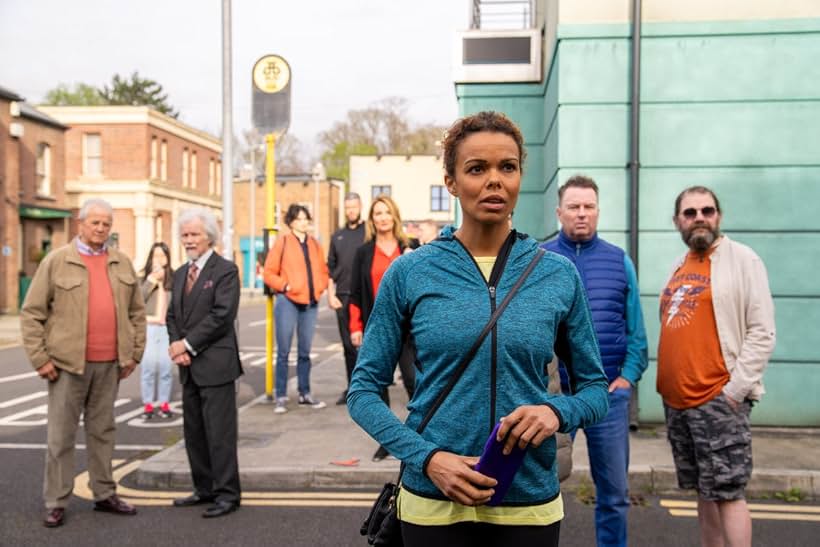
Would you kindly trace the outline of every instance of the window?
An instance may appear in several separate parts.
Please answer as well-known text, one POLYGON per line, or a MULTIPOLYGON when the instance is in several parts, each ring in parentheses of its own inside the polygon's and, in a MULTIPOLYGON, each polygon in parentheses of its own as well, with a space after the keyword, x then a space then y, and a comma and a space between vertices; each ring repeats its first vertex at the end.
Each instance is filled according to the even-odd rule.
POLYGON ((191 155, 191 166, 190 168, 191 182, 190 186, 195 189, 197 188, 197 154, 194 150, 191 155))
POLYGON ((46 143, 39 143, 37 147, 36 172, 36 192, 38 196, 51 196, 51 155, 50 146, 46 143))
POLYGON ((215 190, 215 162, 212 157, 209 161, 208 184, 208 191, 209 195, 214 194, 215 190))
POLYGON ((217 196, 221 196, 222 192, 222 165, 220 160, 216 164, 216 176, 215 187, 217 196))
POLYGON ((450 210, 449 197, 448 193, 443 185, 433 185, 431 188, 431 211, 435 212, 448 211, 450 210))
POLYGON ((382 185, 380 186, 372 186, 371 191, 371 198, 374 199, 380 195, 391 196, 391 185, 382 185))
POLYGON ((158 143, 156 137, 151 137, 150 162, 150 179, 156 179, 158 174, 158 143))
POLYGON ((167 141, 163 140, 161 144, 160 167, 160 176, 161 180, 167 182, 167 158, 168 160, 167 151, 167 141))
POLYGON ((184 148, 182 155, 182 186, 185 187, 189 186, 189 153, 188 148, 184 148))
POLYGON ((98 176, 102 175, 102 161, 101 138, 100 133, 89 133, 84 135, 84 141, 83 145, 84 155, 84 167, 83 171, 85 175, 94 176, 98 176))

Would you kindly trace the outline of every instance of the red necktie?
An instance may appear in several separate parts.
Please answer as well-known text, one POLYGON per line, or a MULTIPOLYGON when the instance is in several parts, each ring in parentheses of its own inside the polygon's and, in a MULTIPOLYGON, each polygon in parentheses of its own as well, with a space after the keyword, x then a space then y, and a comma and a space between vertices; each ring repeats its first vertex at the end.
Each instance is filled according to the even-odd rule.
POLYGON ((198 269, 196 263, 191 263, 188 270, 186 283, 185 290, 186 295, 190 294, 197 279, 198 269))

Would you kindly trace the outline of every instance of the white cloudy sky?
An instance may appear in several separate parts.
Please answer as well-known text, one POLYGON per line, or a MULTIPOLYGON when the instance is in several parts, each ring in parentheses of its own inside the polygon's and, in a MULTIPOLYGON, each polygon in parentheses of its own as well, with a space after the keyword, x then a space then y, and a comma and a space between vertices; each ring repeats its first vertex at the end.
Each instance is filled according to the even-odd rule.
MULTIPOLYGON (((469 0, 233 0, 233 85, 235 134, 250 126, 250 75, 253 62, 264 54, 275 53, 287 58, 293 70, 291 132, 311 147, 315 135, 347 112, 388 96, 402 96, 410 100, 410 118, 417 122, 449 123, 458 115, 451 74, 453 44, 457 31, 466 28, 469 0)), ((43 98, 46 91, 60 83, 84 82, 94 85, 106 84, 114 73, 129 74, 135 70, 162 83, 173 105, 181 111, 181 120, 216 134, 221 128, 221 0, 0 0, 0 84, 35 103, 43 98)))

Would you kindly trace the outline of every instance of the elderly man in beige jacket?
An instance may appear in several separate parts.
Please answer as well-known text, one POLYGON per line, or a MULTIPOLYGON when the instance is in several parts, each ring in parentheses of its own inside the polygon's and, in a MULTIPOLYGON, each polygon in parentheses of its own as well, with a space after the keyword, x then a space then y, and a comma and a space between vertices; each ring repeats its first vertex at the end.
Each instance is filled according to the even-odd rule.
POLYGON ((716 194, 706 187, 694 186, 683 191, 676 200, 673 220, 689 250, 676 263, 660 298, 660 337, 658 355, 657 388, 664 402, 669 440, 671 444, 680 488, 697 490, 701 545, 709 546, 751 546, 751 519, 745 499, 745 488, 752 471, 751 435, 749 417, 752 405, 764 394, 762 376, 775 346, 774 308, 765 267, 762 261, 749 247, 731 240, 720 232, 721 210, 716 194))
POLYGON ((144 306, 139 284, 131 262, 124 254, 106 245, 112 225, 113 210, 106 201, 94 199, 85 202, 79 212, 78 236, 67 245, 48 254, 37 269, 21 311, 21 325, 24 347, 33 366, 42 378, 48 381, 48 419, 44 495, 46 508, 45 527, 57 527, 64 523, 65 508, 73 491, 75 438, 80 416, 84 416, 87 443, 89 475, 95 510, 126 515, 135 515, 136 509, 117 496, 112 473, 111 460, 115 439, 114 404, 120 380, 129 376, 142 357, 146 332, 144 306))

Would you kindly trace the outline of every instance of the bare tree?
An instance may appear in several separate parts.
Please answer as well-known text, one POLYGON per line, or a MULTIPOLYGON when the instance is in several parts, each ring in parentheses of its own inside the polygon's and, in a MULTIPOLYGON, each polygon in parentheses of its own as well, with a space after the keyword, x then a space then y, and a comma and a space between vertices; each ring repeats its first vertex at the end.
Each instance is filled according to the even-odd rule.
POLYGON ((438 154, 437 142, 441 140, 444 128, 429 124, 413 127, 407 119, 407 99, 398 97, 389 97, 362 109, 349 110, 345 120, 334 122, 330 129, 320 133, 318 139, 322 147, 322 158, 331 176, 348 180, 347 163, 350 155, 358 153, 399 154, 438 154))
MULTIPOLYGON (((281 174, 298 174, 307 173, 310 160, 301 141, 294 135, 286 134, 275 141, 276 173, 281 174)), ((238 159, 239 167, 244 168, 250 165, 253 157, 253 172, 258 176, 265 176, 266 154, 265 138, 254 129, 242 131, 242 141, 235 139, 235 148, 239 150, 238 159)))

